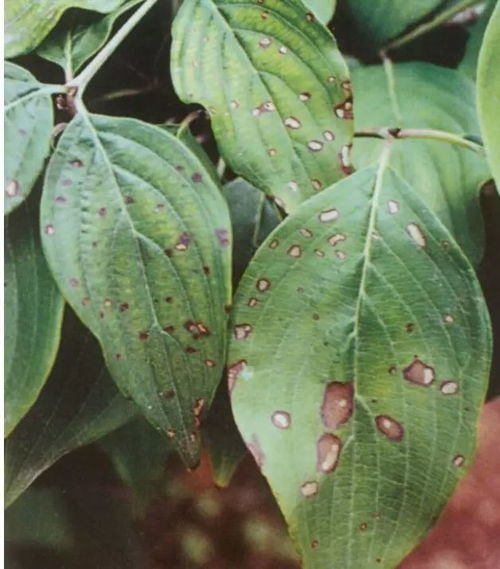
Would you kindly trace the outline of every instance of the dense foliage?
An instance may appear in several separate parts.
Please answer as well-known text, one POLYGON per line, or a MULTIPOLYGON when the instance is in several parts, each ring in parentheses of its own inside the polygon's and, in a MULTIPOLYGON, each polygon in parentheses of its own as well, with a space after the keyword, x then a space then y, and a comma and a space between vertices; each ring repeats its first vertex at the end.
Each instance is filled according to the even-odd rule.
MULTIPOLYGON (((16 527, 30 526, 29 511, 58 511, 58 498, 30 485, 64 456, 87 444, 134 493, 134 517, 141 517, 163 472, 167 455, 176 452, 192 471, 207 452, 214 482, 226 487, 248 450, 271 487, 305 569, 377 567, 393 569, 430 529, 474 458, 478 418, 491 380, 492 336, 488 299, 494 324, 500 313, 497 300, 483 296, 498 287, 498 273, 491 269, 497 249, 493 219, 500 209, 494 186, 500 187, 500 3, 471 1, 325 0, 59 0, 55 2, 6 1, 5 64, 6 363, 5 376, 6 502, 16 527)), ((110 502, 107 516, 119 544, 127 541, 123 521, 110 502)), ((109 566, 142 566, 131 551, 126 561, 109 561, 109 566)), ((53 529, 49 540, 66 539, 63 527, 53 529)))

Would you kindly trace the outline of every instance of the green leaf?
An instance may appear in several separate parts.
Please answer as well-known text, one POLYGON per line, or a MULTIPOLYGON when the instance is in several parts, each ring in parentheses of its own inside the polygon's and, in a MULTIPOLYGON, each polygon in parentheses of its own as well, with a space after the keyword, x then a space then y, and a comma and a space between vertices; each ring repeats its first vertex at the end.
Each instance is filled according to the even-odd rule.
POLYGON ((14 209, 29 195, 35 182, 43 167, 45 159, 49 152, 50 141, 53 127, 53 108, 50 94, 54 92, 54 88, 45 86, 38 82, 33 75, 22 67, 6 62, 4 71, 5 79, 5 140, 9 142, 5 147, 4 193, 5 197, 4 210, 7 215, 14 209))
POLYGON ((211 174, 182 141, 164 130, 135 120, 78 114, 65 130, 48 167, 42 203, 42 223, 43 241, 49 264, 64 295, 82 320, 99 340, 112 376, 122 391, 134 399, 148 420, 176 443, 186 462, 193 467, 198 461, 200 416, 209 407, 225 362, 226 310, 231 301, 231 228, 226 204, 211 174))
POLYGON ((256 254, 242 280, 235 301, 228 376, 236 422, 245 441, 269 481, 302 554, 305 569, 377 567, 392 569, 428 530, 473 458, 478 414, 486 390, 491 345, 488 314, 475 273, 454 240, 408 184, 386 165, 386 157, 377 168, 365 168, 306 202, 270 235, 256 254))
POLYGON ((43 472, 68 452, 90 443, 122 425, 137 413, 137 408, 119 394, 104 366, 99 347, 90 333, 84 329, 71 311, 67 310, 63 327, 62 342, 54 368, 37 401, 7 440, 6 447, 6 492, 5 501, 8 506, 43 472))
POLYGON ((250 260, 261 243, 280 221, 279 213, 262 192, 241 178, 238 178, 224 186, 223 192, 228 204, 232 224, 234 240, 233 247, 233 279, 234 285, 238 283, 250 260))
POLYGON ((39 0, 35 2, 31 0, 6 0, 5 7, 5 57, 12 58, 29 52, 36 48, 56 25, 65 10, 75 7, 105 13, 115 10, 125 0, 39 0))
MULTIPOLYGON (((386 76, 381 66, 361 67, 353 71, 353 83, 356 96, 356 110, 355 125, 357 131, 372 127, 430 128, 447 131, 457 134, 479 134, 479 127, 475 108, 475 96, 473 83, 457 71, 417 62, 394 65, 395 96, 392 101, 386 76)), ((478 264, 483 252, 483 226, 479 200, 479 187, 490 177, 485 159, 467 149, 441 141, 408 139, 395 142, 390 164, 410 184, 452 233, 473 264, 478 264)), ((383 142, 375 139, 356 139, 353 156, 355 167, 363 167, 377 160, 383 142)))
POLYGON ((490 166, 498 190, 500 193, 500 121, 498 113, 500 106, 500 74, 498 68, 500 57, 500 2, 497 2, 486 30, 479 58, 477 92, 479 113, 482 133, 490 166))
POLYGON ((346 6, 348 12, 356 22, 363 38, 372 43, 374 47, 380 46, 411 28, 435 11, 446 6, 448 0, 420 0, 416 2, 403 2, 399 0, 347 0, 346 6))
POLYGON ((241 0, 185 0, 174 20, 171 71, 176 91, 184 102, 199 102, 208 109, 219 150, 232 169, 257 187, 276 198, 278 205, 291 212, 301 201, 350 172, 349 151, 353 132, 351 93, 347 67, 330 32, 308 12, 300 0, 269 0, 262 5, 241 0))
POLYGON ((468 28, 469 36, 466 47, 464 56, 458 68, 462 72, 468 76, 474 81, 476 80, 477 68, 480 49, 482 44, 485 31, 495 5, 495 0, 489 0, 486 4, 483 11, 475 22, 468 28))
POLYGON ((336 0, 303 0, 304 4, 310 8, 315 15, 322 23, 327 24, 331 19, 335 11, 336 5, 336 0))
POLYGON ((141 417, 139 417, 102 439, 99 444, 105 451, 111 460, 120 478, 132 491, 132 497, 140 512, 144 511, 150 500, 158 491, 158 487, 165 477, 165 469, 168 456, 173 450, 171 445, 141 417))
POLYGON ((234 422, 226 384, 222 382, 219 386, 208 416, 203 426, 204 440, 211 464, 213 480, 217 486, 224 488, 228 486, 238 466, 247 453, 246 448, 234 422))
POLYGON ((64 302, 49 271, 41 246, 38 228, 38 204, 36 199, 31 198, 19 207, 5 222, 5 359, 5 414, 4 421, 5 437, 10 433, 35 402, 49 374, 55 359, 60 339, 60 331, 64 302))
POLYGON ((91 12, 73 11, 67 12, 56 27, 37 48, 36 53, 42 57, 55 63, 66 70, 67 75, 71 76, 75 74, 86 61, 102 48, 108 39, 114 24, 119 17, 143 0, 129 0, 105 16, 99 15, 91 12))

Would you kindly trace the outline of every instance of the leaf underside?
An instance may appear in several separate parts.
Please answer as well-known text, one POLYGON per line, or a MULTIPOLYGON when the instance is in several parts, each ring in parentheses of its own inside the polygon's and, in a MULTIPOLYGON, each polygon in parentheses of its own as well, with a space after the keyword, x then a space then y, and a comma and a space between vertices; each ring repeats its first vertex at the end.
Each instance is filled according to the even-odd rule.
POLYGON ((53 113, 51 97, 31 73, 19 66, 5 62, 5 135, 4 182, 4 210, 6 215, 19 205, 29 195, 36 180, 41 171, 48 152, 53 126, 53 113))
MULTIPOLYGON (((385 72, 381 66, 361 67, 353 70, 353 83, 357 94, 355 122, 356 130, 384 126, 406 128, 438 129, 458 134, 478 135, 479 127, 475 106, 475 95, 473 82, 456 71, 424 63, 403 63, 394 66, 396 101, 389 105, 390 97, 385 72)), ((391 165, 408 182, 451 232, 474 265, 482 258, 484 235, 479 199, 479 187, 490 177, 485 158, 459 146, 440 141, 407 139, 395 143, 391 156, 391 165)), ((365 167, 377 160, 383 142, 372 139, 356 139, 353 155, 353 162, 356 167, 365 167)))
POLYGON ((477 418, 487 383, 490 343, 488 315, 474 271, 447 231, 410 188, 393 170, 382 167, 364 169, 308 201, 272 233, 258 251, 244 275, 236 296, 228 368, 233 411, 242 436, 271 485, 308 569, 376 567, 393 569, 432 525, 474 455, 477 418))
POLYGON ((349 151, 353 133, 351 91, 347 67, 330 33, 299 0, 269 0, 262 5, 241 0, 185 0, 174 21, 171 71, 176 91, 184 102, 199 102, 208 109, 220 152, 232 169, 260 189, 273 196, 284 210, 291 211, 302 201, 350 172, 349 151))
POLYGON ((478 72, 478 82, 477 91, 479 112, 481 124, 481 129, 491 170, 498 190, 500 193, 500 123, 498 111, 500 107, 500 76, 498 69, 500 58, 500 4, 498 0, 486 30, 479 57, 478 72))
POLYGON ((64 11, 70 8, 79 8, 106 13, 114 10, 126 0, 39 0, 35 2, 28 0, 7 0, 5 8, 5 57, 10 58, 25 54, 35 49, 56 25, 64 11))
POLYGON ((66 299, 100 342, 111 374, 122 391, 134 400, 151 423, 174 441, 189 466, 197 465, 199 449, 199 424, 211 401, 225 361, 226 311, 230 300, 231 228, 226 204, 211 174, 185 144, 165 130, 134 120, 78 114, 66 129, 48 166, 42 202, 42 230, 45 252, 54 275, 66 299))
POLYGON ((50 372, 58 349, 64 302, 50 273, 42 251, 38 229, 38 205, 35 199, 29 199, 6 219, 5 246, 5 380, 4 388, 5 406, 4 428, 6 437, 10 433, 35 402, 50 372))
POLYGON ((121 395, 112 381, 105 367, 98 344, 71 312, 67 309, 63 329, 62 342, 54 368, 37 401, 6 441, 5 454, 5 470, 6 506, 10 505, 36 478, 64 455, 73 450, 96 440, 122 425, 137 413, 137 407, 121 395))

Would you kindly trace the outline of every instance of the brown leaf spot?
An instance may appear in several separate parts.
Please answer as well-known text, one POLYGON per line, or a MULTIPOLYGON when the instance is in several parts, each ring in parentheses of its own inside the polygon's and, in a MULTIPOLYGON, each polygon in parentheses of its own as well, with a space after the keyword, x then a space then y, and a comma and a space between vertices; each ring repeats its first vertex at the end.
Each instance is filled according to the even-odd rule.
POLYGON ((319 541, 315 539, 313 541, 312 539, 310 546, 311 544, 311 549, 317 549, 319 545, 319 541))
POLYGON ((363 522, 359 524, 359 529, 362 531, 366 531, 368 528, 368 524, 365 522, 363 522))
POLYGON ((55 232, 54 226, 50 224, 49 224, 45 226, 45 234, 49 235, 53 235, 55 232))
POLYGON ((19 194, 20 190, 20 185, 18 181, 16 180, 11 180, 6 184, 5 189, 5 194, 9 197, 14 197, 19 194))
POLYGON ((227 229, 216 229, 215 232, 217 238, 220 246, 223 247, 227 247, 230 243, 230 242, 227 229))
POLYGON ((252 326, 249 324, 244 323, 244 324, 235 325, 234 328, 234 337, 238 340, 243 340, 247 339, 250 335, 252 331, 252 326))
POLYGON ((177 242, 174 247, 175 247, 175 249, 182 252, 187 250, 189 246, 190 242, 190 235, 184 232, 180 236, 177 242))
POLYGON ((138 334, 139 339, 142 340, 147 340, 149 337, 149 333, 144 331, 138 334))
POLYGON ((265 455, 262 449, 258 440, 257 436, 254 434, 252 437, 251 441, 246 443, 248 449, 251 453, 253 457, 259 468, 263 467, 265 460, 265 455))
POLYGON ((198 183, 202 182, 203 178, 201 174, 198 172, 196 172, 192 174, 191 178, 194 183, 198 183))
POLYGON ((310 238, 313 236, 313 232, 309 229, 305 228, 302 228, 298 230, 302 236, 306 238, 310 238))
POLYGON ((287 254, 290 256, 294 258, 300 258, 302 254, 302 250, 300 246, 298 245, 293 245, 288 249, 287 254))
POLYGON ((308 498, 312 497, 318 493, 319 487, 318 483, 315 481, 307 481, 302 484, 301 488, 301 492, 304 497, 308 498))
POLYGON ((123 312, 129 309, 129 304, 127 303, 121 303, 119 306, 119 311, 122 312, 123 312))
POLYGON ((409 223, 406 228, 407 232, 409 235, 419 248, 425 248, 427 244, 426 238, 419 225, 415 223, 409 223))
POLYGON ((458 383, 456 381, 448 380, 450 381, 445 381, 441 383, 440 390, 443 395, 453 395, 457 393, 459 389, 458 383))
POLYGON ((215 367, 216 363, 214 360, 208 359, 204 361, 206 362, 205 363, 206 367, 211 368, 215 367))
POLYGON ((353 110, 352 97, 349 97, 339 104, 334 106, 334 111, 336 116, 341 119, 346 120, 353 120, 353 110))
POLYGON ((465 462, 465 460, 464 456, 460 455, 456 455, 453 459, 452 462, 454 466, 458 468, 462 467, 465 462))
POLYGON ((406 380, 419 385, 427 387, 432 384, 435 378, 435 373, 434 369, 418 359, 415 359, 409 366, 403 369, 403 375, 406 380))
POLYGON ((380 415, 375 418, 377 429, 385 436, 390 440, 398 442, 402 440, 404 435, 404 430, 400 423, 399 423, 392 418, 386 415, 380 415))
POLYGON ((107 209, 105 207, 101 207, 98 211, 98 215, 101 217, 105 217, 107 213, 107 209))
POLYGON ((324 223, 334 221, 338 219, 339 215, 339 213, 337 209, 332 208, 332 209, 325 210, 319 213, 318 217, 320 222, 324 223))
POLYGON ((228 367, 227 374, 228 388, 230 393, 231 393, 240 374, 245 368, 247 364, 246 360, 240 360, 232 365, 228 367))
POLYGON ((64 196, 58 196, 55 198, 55 202, 59 204, 67 203, 65 202, 67 201, 66 198, 64 196))
POLYGON ((77 159, 70 161, 71 166, 76 167, 82 167, 83 165, 82 161, 78 159, 77 159))
POLYGON ((319 438, 317 445, 317 463, 316 467, 318 472, 327 473, 333 472, 337 467, 340 456, 342 445, 342 443, 340 439, 332 434, 326 433, 319 438))
POLYGON ((310 100, 312 95, 308 92, 303 92, 299 94, 299 100, 303 102, 310 100))
POLYGON ((174 429, 173 429, 170 428, 165 431, 166 432, 166 436, 170 439, 172 439, 174 438, 176 434, 174 429))
POLYGON ((269 246, 271 249, 275 249, 279 245, 279 241, 275 239, 276 240, 271 241, 269 245, 269 246))
POLYGON ((78 288, 80 286, 80 282, 79 280, 75 278, 71 278, 69 281, 70 287, 74 288, 78 288))
POLYGON ((284 411, 275 411, 272 415, 271 419, 272 423, 276 428, 283 429, 288 429, 291 424, 291 417, 289 413, 284 411))
POLYGON ((126 196, 125 197, 125 202, 128 206, 130 204, 135 203, 135 199, 132 196, 128 195, 126 196))
POLYGON ((64 187, 68 187, 72 185, 73 183, 71 179, 64 179, 62 182, 62 186, 64 187))
POLYGON ((330 246, 334 247, 338 245, 340 243, 346 240, 346 236, 345 235, 340 233, 336 233, 328 238, 328 242, 330 246))
POLYGON ((311 22, 315 21, 315 17, 313 13, 311 12, 307 12, 305 16, 307 21, 310 22, 311 22))
POLYGON ((348 176, 353 173, 353 169, 350 156, 352 145, 346 145, 342 146, 338 155, 338 158, 341 170, 344 176, 348 176))
POLYGON ((343 383, 339 382, 331 382, 325 388, 321 410, 321 417, 323 423, 328 429, 335 430, 349 421, 352 415, 354 408, 354 388, 352 382, 343 383))
POLYGON ((264 278, 260 278, 256 283, 256 287, 259 292, 263 292, 267 291, 271 287, 271 283, 268 279, 264 278))
POLYGON ((251 307, 255 307, 258 303, 258 299, 252 297, 248 299, 247 304, 247 305, 251 307))

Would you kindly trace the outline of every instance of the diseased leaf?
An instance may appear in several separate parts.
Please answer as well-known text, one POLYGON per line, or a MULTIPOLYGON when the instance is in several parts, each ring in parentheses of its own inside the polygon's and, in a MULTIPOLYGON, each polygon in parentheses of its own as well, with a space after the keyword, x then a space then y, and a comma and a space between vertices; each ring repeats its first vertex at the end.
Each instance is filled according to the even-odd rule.
POLYGON ((303 0, 305 5, 309 7, 315 15, 322 23, 327 24, 331 19, 335 11, 336 5, 336 0, 303 0))
POLYGON ((477 418, 487 385, 491 344, 487 311, 474 270, 450 235, 413 189, 383 162, 377 167, 363 169, 306 202, 267 238, 244 274, 235 300, 228 372, 234 416, 244 439, 270 483, 301 552, 305 569, 378 567, 393 569, 431 526, 474 456, 477 418))
POLYGON ((497 2, 486 30, 479 57, 477 92, 479 113, 482 133, 487 153, 489 164, 499 192, 500 192, 500 120, 498 112, 500 105, 500 75, 499 71, 500 51, 500 3, 497 2))
POLYGON ((66 70, 67 75, 71 76, 75 74, 84 63, 98 51, 106 42, 117 19, 123 14, 143 0, 129 0, 105 16, 94 13, 75 10, 67 12, 55 28, 37 48, 36 53, 42 57, 55 63, 66 70))
POLYGON ((105 451, 109 457, 122 481, 132 490, 132 500, 137 504, 140 513, 148 504, 150 499, 154 496, 165 477, 165 470, 167 458, 174 448, 140 416, 121 428, 102 439, 99 444, 105 451))
MULTIPOLYGON (((414 62, 394 65, 396 100, 392 104, 386 76, 382 66, 360 67, 353 70, 353 81, 356 97, 356 109, 355 124, 358 131, 366 128, 387 126, 391 127, 444 130, 460 135, 478 135, 479 128, 475 106, 474 84, 457 71, 435 66, 431 64, 414 62)), ((452 233, 473 264, 477 264, 483 255, 483 225, 479 201, 479 187, 490 177, 485 159, 467 149, 441 141, 408 139, 395 142, 391 158, 391 165, 415 190, 452 233)), ((356 139, 353 156, 355 167, 367 166, 377 160, 383 141, 372 139, 356 139)))
POLYGON ((37 401, 6 441, 5 458, 5 500, 7 507, 43 472, 68 452, 90 443, 122 425, 137 413, 137 408, 117 391, 104 366, 99 347, 90 333, 84 329, 69 309, 65 316, 61 347, 53 370, 37 401))
POLYGON ((349 151, 352 138, 352 108, 350 82, 347 67, 330 32, 306 9, 300 0, 269 0, 261 5, 240 0, 185 0, 174 20, 171 71, 176 91, 184 102, 198 102, 207 107, 220 151, 233 170, 259 188, 276 198, 278 203, 287 211, 293 211, 301 201, 350 172, 349 151))
POLYGON ((262 192, 241 178, 238 178, 225 185, 223 191, 227 201, 230 213, 234 237, 233 250, 233 281, 235 286, 239 281, 250 260, 261 243, 280 221, 279 213, 262 192))
POLYGON ((105 13, 115 10, 124 0, 5 0, 5 57, 12 58, 29 52, 38 46, 41 42, 56 25, 65 10, 75 7, 105 13))
POLYGON ((64 302, 49 271, 41 246, 38 228, 39 224, 38 203, 36 199, 31 198, 19 207, 5 222, 5 385, 4 389, 5 405, 4 428, 6 437, 10 433, 35 402, 51 370, 59 344, 64 302))
POLYGON ((212 176, 183 142, 165 130, 135 120, 78 114, 65 130, 48 167, 42 203, 42 228, 45 251, 56 280, 68 301, 101 343, 108 368, 122 391, 134 399, 148 420, 176 443, 186 462, 191 466, 197 465, 199 449, 198 425, 213 396, 225 361, 227 305, 231 304, 231 228, 226 204, 212 176))
POLYGON ((30 72, 18 66, 6 61, 4 70, 5 80, 5 131, 4 194, 4 210, 6 215, 19 205, 29 194, 44 164, 44 160, 48 154, 53 124, 53 111, 51 98, 54 88, 40 84, 30 72))
POLYGON ((412 1, 390 0, 347 0, 346 5, 348 11, 357 23, 364 40, 372 43, 374 47, 379 47, 417 24, 420 20, 424 19, 434 11, 446 6, 448 0, 420 0, 416 2, 412 1))

